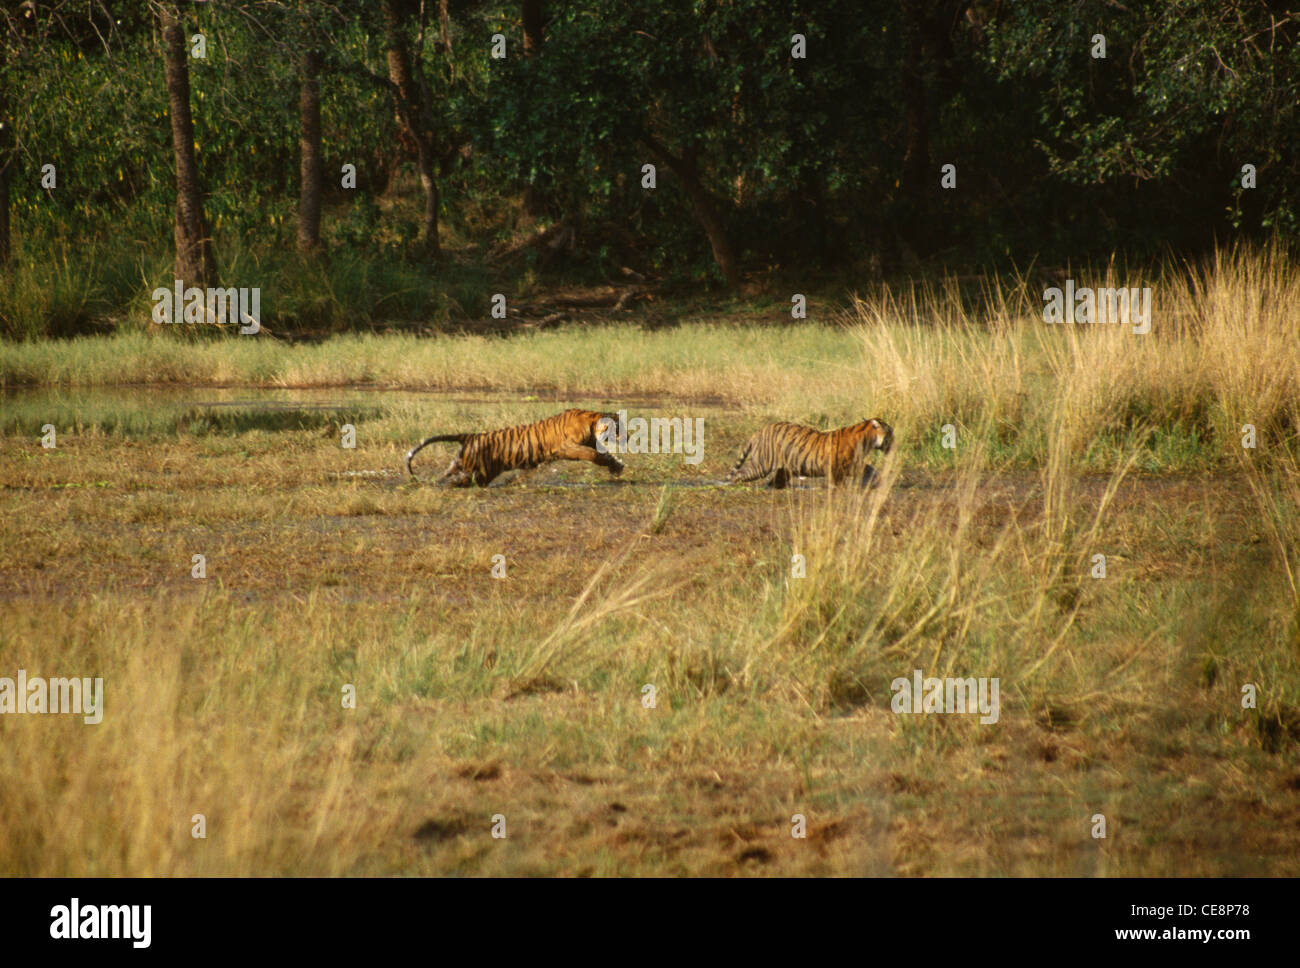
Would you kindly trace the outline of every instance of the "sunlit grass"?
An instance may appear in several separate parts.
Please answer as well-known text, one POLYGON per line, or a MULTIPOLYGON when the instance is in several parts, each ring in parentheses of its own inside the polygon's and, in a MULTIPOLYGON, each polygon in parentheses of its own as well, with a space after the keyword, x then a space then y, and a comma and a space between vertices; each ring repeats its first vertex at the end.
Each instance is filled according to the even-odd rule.
POLYGON ((1292 875, 1300 872, 1292 809, 1300 751, 1300 465, 1296 458, 1295 274, 1263 257, 1226 262, 1183 288, 1158 289, 1152 335, 1046 326, 1011 292, 978 319, 941 291, 859 303, 844 324, 778 329, 707 324, 648 332, 628 325, 518 337, 351 337, 294 349, 260 341, 182 344, 146 336, 0 347, 0 371, 31 389, 5 398, 0 433, 0 674, 104 676, 107 709, 99 727, 61 716, 0 715, 0 872, 11 874, 675 874, 1292 875), (705 458, 697 467, 671 455, 631 455, 619 481, 582 464, 547 466, 492 490, 451 491, 405 481, 400 457, 422 435, 531 420, 564 406, 622 402, 636 412, 705 417, 705 458), (836 425, 868 414, 891 421, 897 441, 871 489, 714 487, 756 426, 776 417, 836 425), (999 679, 999 720, 893 713, 891 682, 922 674, 999 679), (220 375, 267 391, 114 389, 116 379, 145 374, 151 384, 220 375), (461 394, 274 390, 337 382, 462 390, 461 394), (58 447, 39 446, 43 423, 57 425, 58 447), (1106 841, 1091 838, 1093 814, 1109 818, 1106 841), (808 818, 809 838, 790 837, 792 815, 808 818), (341 446, 342 423, 356 426, 356 449, 341 446), (505 841, 489 836, 495 815, 507 817, 505 841), (1257 427, 1255 448, 1241 447, 1244 423, 1257 427), (208 837, 191 837, 195 814, 206 817, 208 837), (192 578, 193 555, 204 555, 207 578, 192 578))

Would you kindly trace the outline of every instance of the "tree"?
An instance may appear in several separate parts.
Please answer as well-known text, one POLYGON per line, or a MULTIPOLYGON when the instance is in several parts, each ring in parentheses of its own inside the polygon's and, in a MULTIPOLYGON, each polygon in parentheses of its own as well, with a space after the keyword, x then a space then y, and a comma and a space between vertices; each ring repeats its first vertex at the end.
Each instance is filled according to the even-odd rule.
POLYGON ((1151 0, 1131 0, 1124 4, 1085 0, 1072 5, 995 5, 988 14, 988 62, 1007 86, 1032 106, 1037 122, 1034 145, 1046 164, 1047 182, 1056 192, 1068 191, 1078 207, 1102 211, 1111 221, 1111 245, 1208 246, 1226 227, 1224 217, 1253 230, 1300 232, 1300 80, 1300 21, 1291 5, 1263 0, 1190 0, 1175 5, 1151 0), (1244 164, 1255 166, 1258 188, 1242 190, 1244 164))
MULTIPOLYGON (((311 252, 320 248, 320 229, 323 181, 320 78, 322 60, 314 35, 305 39, 300 57, 300 188, 297 242, 300 252, 311 252)), ((310 25, 304 25, 305 30, 310 30, 310 25)), ((306 5, 301 8, 305 14, 306 5)))
POLYGON ((0 86, 0 267, 7 265, 11 257, 10 228, 10 170, 12 158, 12 123, 8 117, 4 90, 0 86))
POLYGON ((739 265, 727 229, 722 210, 722 202, 709 191, 702 179, 699 166, 699 151, 694 147, 689 147, 680 154, 674 154, 647 129, 637 136, 654 157, 667 166, 680 179, 692 206, 693 213, 708 239, 714 259, 721 272, 728 287, 734 287, 740 283, 739 265))
POLYGON ((212 238, 204 215, 190 104, 190 89, 187 56, 187 41, 180 22, 178 8, 165 2, 159 6, 164 51, 165 71, 177 181, 175 228, 175 276, 186 284, 203 288, 217 285, 217 266, 212 238))
POLYGON ((8 90, 11 73, 15 68, 10 52, 11 46, 18 45, 21 34, 33 31, 35 11, 30 4, 23 3, 13 17, 6 11, 0 11, 0 267, 7 265, 11 257, 10 215, 11 211, 10 183, 14 154, 14 124, 9 108, 8 90))
POLYGON ((543 0, 523 0, 522 7, 522 19, 524 38, 524 50, 525 56, 535 56, 540 52, 542 45, 543 17, 543 0))
MULTIPOLYGON (((745 253, 737 240, 758 251, 791 238, 772 222, 779 211, 797 211, 792 195, 806 196, 808 205, 831 204, 824 187, 838 168, 837 189, 857 189, 863 171, 883 167, 877 160, 889 147, 863 116, 894 109, 874 82, 889 43, 880 40, 882 20, 861 13, 858 0, 829 0, 814 14, 802 13, 792 30, 790 11, 777 4, 700 5, 690 0, 666 0, 651 10, 611 0, 582 5, 558 5, 546 28, 545 56, 509 59, 496 68, 486 109, 492 113, 487 152, 507 173, 530 181, 536 171, 548 179, 556 208, 599 210, 643 226, 656 219, 670 234, 672 248, 682 253, 699 246, 678 228, 683 220, 696 224, 718 273, 729 287, 739 283, 745 253), (812 58, 796 58, 792 39, 804 31, 817 47, 812 58), (657 166, 655 189, 641 189, 642 169, 649 162, 657 166)), ((817 231, 815 220, 789 227, 804 235, 817 231)))
POLYGON ((398 116, 404 132, 413 145, 420 179, 425 198, 421 232, 421 238, 428 253, 436 258, 440 253, 438 218, 439 194, 435 170, 436 160, 435 139, 430 120, 429 106, 414 71, 406 34, 408 16, 396 0, 382 0, 385 25, 385 42, 389 79, 393 86, 398 116))
MULTIPOLYGON (((536 58, 540 55, 543 41, 543 0, 523 0, 522 15, 524 38, 523 48, 525 57, 536 58)), ((546 206, 540 184, 540 176, 533 176, 526 184, 523 197, 524 209, 530 217, 537 217, 545 213, 546 206)))

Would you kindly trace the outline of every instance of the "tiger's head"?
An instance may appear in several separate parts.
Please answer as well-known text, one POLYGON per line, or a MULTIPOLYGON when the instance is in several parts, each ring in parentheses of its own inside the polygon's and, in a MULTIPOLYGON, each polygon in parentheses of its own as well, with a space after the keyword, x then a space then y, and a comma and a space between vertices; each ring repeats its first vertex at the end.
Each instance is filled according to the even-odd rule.
POLYGON ((893 428, 878 418, 871 418, 864 421, 865 432, 862 444, 862 451, 879 450, 886 455, 892 450, 894 436, 893 428))
POLYGON ((622 451, 627 442, 626 429, 616 413, 602 413, 592 427, 597 450, 603 453, 617 454, 622 451))

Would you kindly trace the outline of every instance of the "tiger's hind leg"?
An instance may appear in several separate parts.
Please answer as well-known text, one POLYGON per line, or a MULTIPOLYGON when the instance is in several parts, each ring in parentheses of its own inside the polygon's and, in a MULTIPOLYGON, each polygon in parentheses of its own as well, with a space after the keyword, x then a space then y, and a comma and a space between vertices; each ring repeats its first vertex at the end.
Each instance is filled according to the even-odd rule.
POLYGON ((435 483, 439 486, 468 487, 473 483, 472 476, 469 472, 463 469, 458 458, 452 461, 447 470, 435 483))

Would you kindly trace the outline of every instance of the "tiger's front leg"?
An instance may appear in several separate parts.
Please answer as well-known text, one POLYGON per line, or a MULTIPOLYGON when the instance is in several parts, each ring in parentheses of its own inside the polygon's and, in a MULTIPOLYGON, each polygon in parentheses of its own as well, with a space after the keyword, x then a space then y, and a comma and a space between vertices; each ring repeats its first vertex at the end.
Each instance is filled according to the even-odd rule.
POLYGON ((559 450, 557 456, 562 459, 587 461, 607 469, 613 474, 619 474, 624 470, 625 464, 612 453, 603 453, 594 448, 583 445, 569 443, 559 450))
POLYGON ((846 468, 842 477, 864 487, 875 483, 878 472, 863 454, 856 460, 851 468, 846 468))
POLYGON ((739 465, 730 472, 726 479, 726 483, 751 483, 762 479, 771 473, 752 457, 746 456, 739 465))
POLYGON ((593 462, 609 470, 612 475, 620 475, 625 468, 624 462, 612 453, 602 453, 597 450, 597 455, 593 462))

